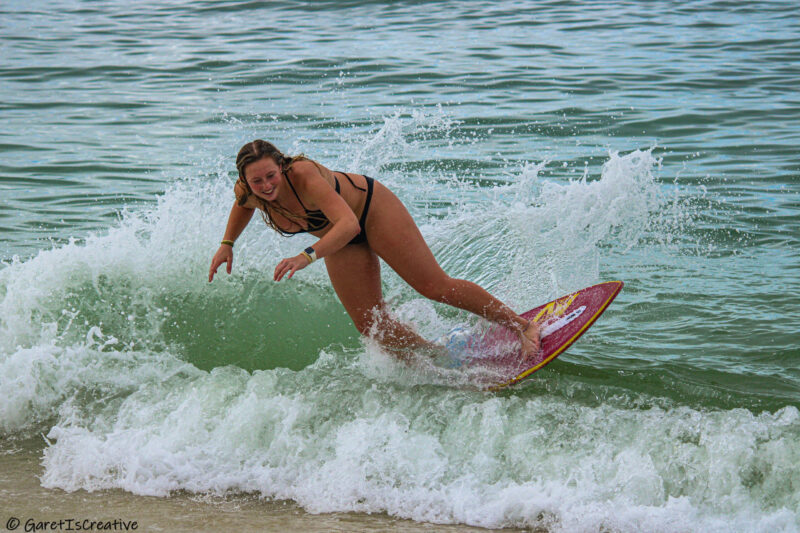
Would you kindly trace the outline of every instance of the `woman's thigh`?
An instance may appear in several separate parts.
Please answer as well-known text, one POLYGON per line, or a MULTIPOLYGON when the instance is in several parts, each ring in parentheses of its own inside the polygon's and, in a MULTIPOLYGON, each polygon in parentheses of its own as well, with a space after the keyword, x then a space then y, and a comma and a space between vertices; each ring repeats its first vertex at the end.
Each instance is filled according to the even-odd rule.
POLYGON ((402 202, 387 188, 376 181, 373 199, 366 225, 366 230, 370 247, 402 278, 417 291, 424 294, 432 289, 432 285, 443 283, 449 278, 439 265, 410 214, 402 202))
POLYGON ((374 321, 376 311, 382 304, 382 294, 380 274, 380 264, 378 258, 366 243, 348 245, 333 254, 324 258, 327 271, 335 292, 359 331, 363 334, 367 334, 374 321))

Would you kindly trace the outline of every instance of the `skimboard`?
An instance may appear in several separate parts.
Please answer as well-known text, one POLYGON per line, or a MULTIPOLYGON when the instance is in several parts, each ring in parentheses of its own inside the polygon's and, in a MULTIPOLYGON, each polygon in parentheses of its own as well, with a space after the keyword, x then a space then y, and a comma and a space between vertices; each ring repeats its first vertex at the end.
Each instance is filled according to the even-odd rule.
POLYGON ((561 354, 571 345, 592 325, 619 293, 623 286, 622 281, 612 281, 595 285, 564 296, 523 313, 522 318, 538 322, 541 328, 541 349, 538 355, 528 358, 522 358, 517 334, 506 327, 496 326, 483 333, 473 335, 465 330, 450 332, 444 340, 451 357, 448 367, 466 367, 472 370, 480 370, 486 389, 497 390, 515 384, 542 368, 561 354))

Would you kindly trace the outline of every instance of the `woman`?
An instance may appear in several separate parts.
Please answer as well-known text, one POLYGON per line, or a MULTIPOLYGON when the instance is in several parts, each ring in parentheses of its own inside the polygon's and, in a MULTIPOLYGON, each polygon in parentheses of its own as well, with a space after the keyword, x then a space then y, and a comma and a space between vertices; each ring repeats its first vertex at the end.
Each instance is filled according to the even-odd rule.
POLYGON ((532 356, 539 351, 539 326, 526 320, 474 283, 449 277, 439 266, 406 208, 392 192, 376 180, 362 175, 331 171, 323 166, 302 156, 286 157, 272 144, 262 140, 256 140, 241 147, 236 160, 239 177, 234 189, 237 199, 231 210, 223 240, 211 263, 209 274, 209 283, 222 263, 227 263, 227 272, 231 273, 234 242, 250 221, 255 210, 259 208, 266 224, 284 235, 309 232, 320 240, 296 256, 282 259, 275 268, 274 281, 290 277, 319 258, 323 258, 334 289, 360 334, 374 338, 389 348, 400 349, 428 348, 432 345, 408 327, 391 317, 382 296, 379 257, 383 260, 420 294, 432 300, 461 308, 508 327, 518 333, 525 356, 532 356))

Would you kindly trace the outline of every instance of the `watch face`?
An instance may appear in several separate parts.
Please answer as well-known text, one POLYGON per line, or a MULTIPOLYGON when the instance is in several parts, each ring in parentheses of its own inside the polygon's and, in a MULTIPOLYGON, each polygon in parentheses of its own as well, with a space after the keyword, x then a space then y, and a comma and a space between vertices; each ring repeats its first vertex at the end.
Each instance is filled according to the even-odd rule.
POLYGON ((315 252, 313 248, 314 247, 309 247, 305 249, 305 252, 311 255, 313 255, 315 252))

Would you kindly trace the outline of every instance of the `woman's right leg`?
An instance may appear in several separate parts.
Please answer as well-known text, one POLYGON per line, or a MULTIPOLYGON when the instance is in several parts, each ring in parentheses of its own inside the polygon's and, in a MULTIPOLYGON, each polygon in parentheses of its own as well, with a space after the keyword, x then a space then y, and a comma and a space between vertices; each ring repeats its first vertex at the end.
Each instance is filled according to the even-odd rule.
POLYGON ((430 348, 431 344, 407 326, 391 317, 382 297, 380 273, 380 264, 377 256, 367 244, 351 244, 324 258, 326 267, 335 292, 359 331, 362 335, 371 337, 387 347, 400 349, 419 348, 430 348))

